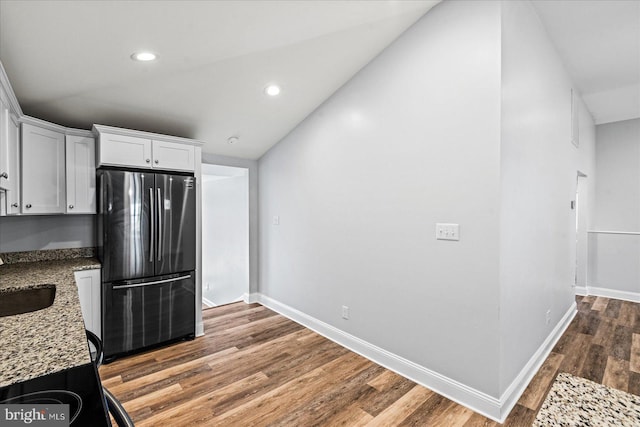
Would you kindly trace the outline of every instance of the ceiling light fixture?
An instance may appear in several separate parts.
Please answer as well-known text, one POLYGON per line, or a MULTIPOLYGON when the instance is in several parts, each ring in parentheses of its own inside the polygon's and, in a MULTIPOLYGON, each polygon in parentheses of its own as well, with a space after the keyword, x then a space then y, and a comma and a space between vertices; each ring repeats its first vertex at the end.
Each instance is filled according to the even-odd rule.
POLYGON ((154 53, 150 52, 136 52, 138 53, 134 53, 131 55, 131 59, 137 61, 144 61, 142 62, 152 61, 156 59, 157 57, 154 53))
POLYGON ((280 92, 281 90, 279 86, 275 84, 270 84, 264 90, 267 95, 272 96, 277 96, 280 92))
POLYGON ((239 141, 239 137, 233 136, 231 137, 229 137, 227 141, 228 144, 234 144, 238 142, 239 141))

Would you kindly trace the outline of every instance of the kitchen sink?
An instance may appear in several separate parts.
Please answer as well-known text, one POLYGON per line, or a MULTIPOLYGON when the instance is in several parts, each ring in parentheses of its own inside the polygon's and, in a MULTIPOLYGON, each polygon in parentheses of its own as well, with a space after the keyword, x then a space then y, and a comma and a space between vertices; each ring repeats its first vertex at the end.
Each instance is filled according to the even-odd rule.
POLYGON ((55 298, 56 286, 51 284, 44 284, 30 288, 6 290, 0 290, 0 317, 8 316, 32 312, 46 308, 52 305, 55 298))

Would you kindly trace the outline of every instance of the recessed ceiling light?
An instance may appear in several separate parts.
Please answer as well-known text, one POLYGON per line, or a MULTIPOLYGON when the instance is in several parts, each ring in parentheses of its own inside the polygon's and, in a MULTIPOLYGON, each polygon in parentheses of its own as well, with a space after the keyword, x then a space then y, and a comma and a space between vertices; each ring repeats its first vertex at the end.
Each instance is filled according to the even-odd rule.
POLYGON ((138 53, 134 53, 131 55, 131 59, 138 61, 152 61, 156 59, 157 57, 154 53, 150 52, 136 52, 138 53))
POLYGON ((277 96, 280 92, 281 90, 279 86, 275 84, 269 84, 265 89, 265 93, 270 96, 277 96))

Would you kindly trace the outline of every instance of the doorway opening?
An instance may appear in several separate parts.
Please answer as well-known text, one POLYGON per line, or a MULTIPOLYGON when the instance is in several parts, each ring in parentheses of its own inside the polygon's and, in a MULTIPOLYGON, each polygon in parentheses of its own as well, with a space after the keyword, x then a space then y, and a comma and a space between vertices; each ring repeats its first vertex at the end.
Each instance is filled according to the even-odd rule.
POLYGON ((243 300, 249 292, 249 172, 247 168, 202 164, 202 297, 204 308, 213 307, 243 300))

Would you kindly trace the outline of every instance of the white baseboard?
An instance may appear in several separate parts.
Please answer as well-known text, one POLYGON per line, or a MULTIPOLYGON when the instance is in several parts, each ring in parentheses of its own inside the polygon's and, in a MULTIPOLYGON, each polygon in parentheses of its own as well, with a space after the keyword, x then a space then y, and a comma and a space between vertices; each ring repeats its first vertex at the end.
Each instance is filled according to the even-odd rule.
POLYGON ((243 301, 248 304, 250 304, 258 302, 258 294, 256 293, 244 293, 243 296, 243 301))
POLYGON ((209 307, 215 307, 218 305, 213 302, 209 300, 203 296, 202 297, 202 302, 209 307))
POLYGON ((568 310, 552 331, 517 376, 512 382, 500 398, 501 410, 500 422, 504 421, 519 399, 532 379, 546 359, 577 313, 577 306, 574 301, 568 310))
POLYGON ((483 392, 479 391, 394 354, 354 336, 262 294, 257 294, 257 299, 259 303, 337 343, 346 348, 378 364, 434 391, 495 421, 500 422, 501 406, 499 400, 483 392))
POLYGON ((586 287, 582 287, 576 286, 574 287, 575 293, 576 295, 585 296, 589 295, 588 292, 588 288, 586 287))
POLYGON ((615 299, 624 300, 632 302, 640 303, 640 292, 635 292, 623 291, 606 288, 587 286, 584 294, 578 294, 581 295, 591 295, 598 296, 615 299))
POLYGON ((251 299, 306 327, 352 351, 388 369, 397 373, 495 421, 502 423, 518 400, 531 380, 566 329, 573 319, 577 311, 575 302, 570 308, 558 324, 511 384, 500 399, 496 398, 385 350, 306 314, 296 309, 262 294, 258 293, 249 295, 251 299))
POLYGON ((204 325, 202 321, 199 321, 196 325, 195 335, 199 337, 204 335, 204 325))

